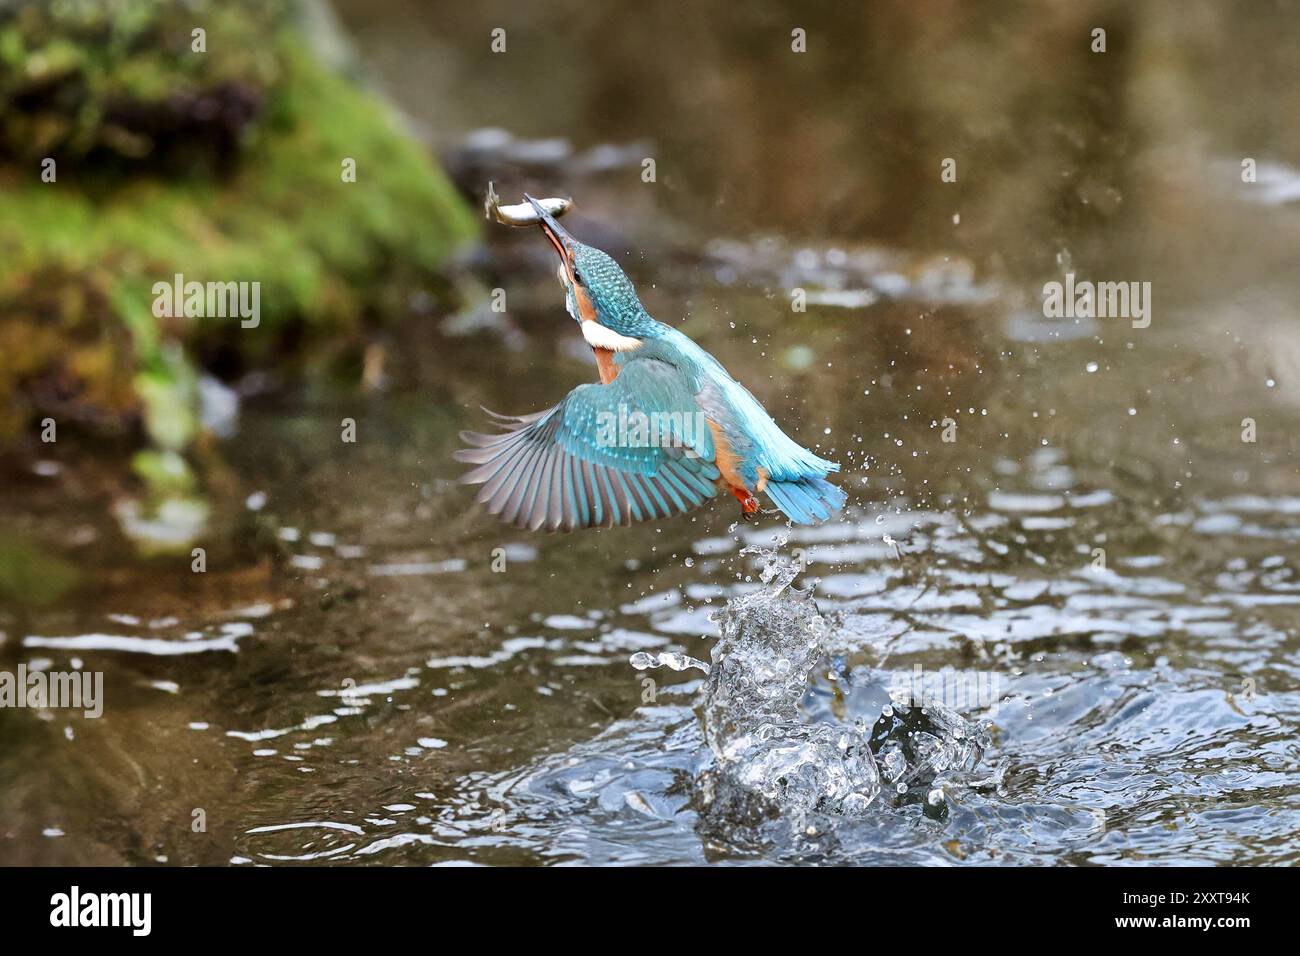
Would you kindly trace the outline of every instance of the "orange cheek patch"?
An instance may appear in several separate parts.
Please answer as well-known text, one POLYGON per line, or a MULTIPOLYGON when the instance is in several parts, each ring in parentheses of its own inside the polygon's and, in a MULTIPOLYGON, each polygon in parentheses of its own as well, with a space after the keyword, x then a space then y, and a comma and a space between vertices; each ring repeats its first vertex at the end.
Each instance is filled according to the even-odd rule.
POLYGON ((581 321, 597 321, 597 315, 594 303, 586 289, 575 284, 573 290, 579 313, 581 321))

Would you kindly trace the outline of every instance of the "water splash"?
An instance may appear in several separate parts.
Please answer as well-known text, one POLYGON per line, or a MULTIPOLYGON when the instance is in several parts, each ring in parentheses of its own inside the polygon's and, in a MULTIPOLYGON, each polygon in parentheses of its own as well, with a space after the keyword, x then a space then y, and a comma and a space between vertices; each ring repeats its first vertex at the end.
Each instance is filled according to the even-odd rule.
MULTIPOLYGON (((730 600, 716 618, 721 630, 696 707, 707 755, 695 780, 695 801, 702 829, 734 839, 765 841, 786 827, 798 834, 819 834, 846 818, 860 818, 882 801, 894 806, 921 802, 925 815, 940 819, 947 813, 943 786, 975 768, 988 742, 983 730, 934 701, 911 707, 894 701, 867 667, 849 669, 827 651, 840 622, 821 613, 810 591, 793 587, 800 568, 780 553, 781 539, 771 548, 747 547, 740 554, 760 559, 762 588, 730 600)), ((651 654, 637 654, 632 663, 640 669, 653 664, 651 654)))
POLYGON ((666 667, 675 671, 683 671, 689 669, 697 669, 708 675, 710 668, 708 664, 688 655, 671 652, 663 652, 656 654, 651 654, 647 652, 637 652, 631 656, 630 663, 633 668, 640 671, 661 667, 666 667))

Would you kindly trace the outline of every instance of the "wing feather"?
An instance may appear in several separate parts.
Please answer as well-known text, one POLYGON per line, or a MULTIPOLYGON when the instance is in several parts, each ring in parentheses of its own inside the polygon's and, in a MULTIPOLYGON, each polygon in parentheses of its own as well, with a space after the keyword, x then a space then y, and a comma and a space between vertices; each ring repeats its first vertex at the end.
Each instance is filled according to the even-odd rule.
POLYGON ((551 531, 626 524, 680 514, 699 506, 715 493, 719 474, 710 431, 693 426, 703 415, 688 379, 676 366, 657 358, 634 358, 624 363, 618 377, 608 384, 578 386, 555 407, 526 416, 504 416, 489 412, 500 434, 461 433, 467 447, 455 453, 457 460, 476 466, 462 477, 462 482, 482 485, 476 499, 504 521, 522 528, 551 531), (619 433, 610 441, 609 422, 627 422, 645 415, 650 442, 634 441, 619 433))

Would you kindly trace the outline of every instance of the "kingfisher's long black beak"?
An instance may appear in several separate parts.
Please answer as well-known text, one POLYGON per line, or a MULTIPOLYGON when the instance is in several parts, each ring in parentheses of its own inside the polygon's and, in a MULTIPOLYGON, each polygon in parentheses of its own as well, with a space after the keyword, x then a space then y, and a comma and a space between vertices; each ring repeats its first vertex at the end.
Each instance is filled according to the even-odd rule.
POLYGON ((532 206, 540 218, 540 224, 542 229, 560 257, 561 261, 570 266, 573 260, 574 248, 577 242, 558 222, 552 215, 545 211, 541 205, 532 197, 525 192, 524 197, 532 206))

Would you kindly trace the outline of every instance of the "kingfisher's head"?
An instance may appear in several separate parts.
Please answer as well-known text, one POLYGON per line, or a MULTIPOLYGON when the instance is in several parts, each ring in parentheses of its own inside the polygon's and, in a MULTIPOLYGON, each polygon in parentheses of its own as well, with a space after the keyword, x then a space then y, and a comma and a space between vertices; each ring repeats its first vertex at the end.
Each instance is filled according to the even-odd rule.
POLYGON ((565 304, 569 315, 579 323, 588 342, 594 346, 620 351, 636 348, 645 338, 656 334, 657 323, 650 317, 640 302, 633 284, 615 261, 603 251, 577 241, 565 228, 532 197, 524 194, 540 218, 540 225, 559 258, 557 274, 565 293, 565 304))

